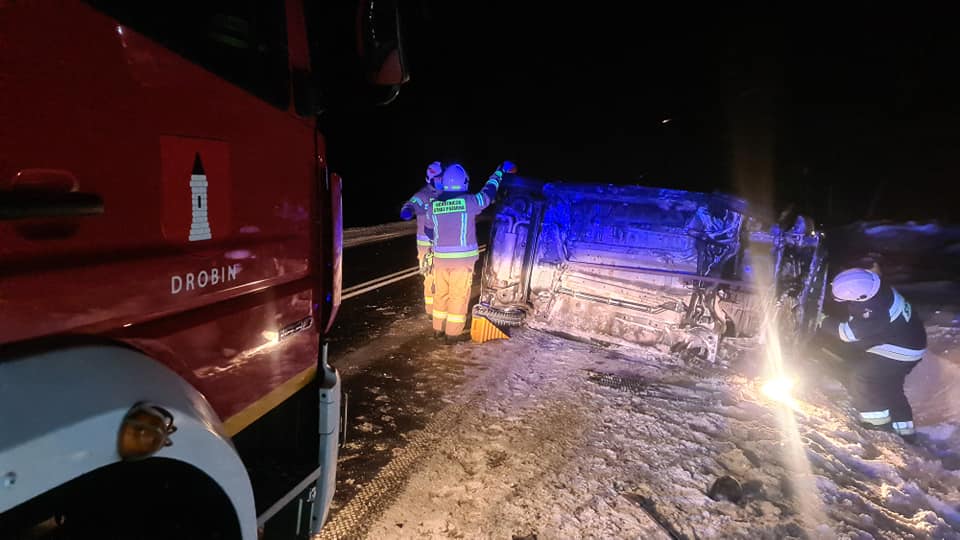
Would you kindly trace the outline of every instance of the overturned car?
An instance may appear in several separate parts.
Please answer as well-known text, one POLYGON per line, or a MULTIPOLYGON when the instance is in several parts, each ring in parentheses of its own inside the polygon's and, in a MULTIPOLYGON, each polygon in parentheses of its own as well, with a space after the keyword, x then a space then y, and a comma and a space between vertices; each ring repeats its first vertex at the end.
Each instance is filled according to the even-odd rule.
POLYGON ((501 326, 524 325, 585 340, 621 345, 662 345, 713 361, 721 341, 729 337, 761 337, 768 325, 774 324, 782 344, 800 344, 814 330, 825 292, 826 266, 822 234, 801 216, 787 229, 753 214, 745 201, 729 195, 644 187, 546 182, 509 176, 501 189, 483 270, 481 293, 473 314, 501 326))

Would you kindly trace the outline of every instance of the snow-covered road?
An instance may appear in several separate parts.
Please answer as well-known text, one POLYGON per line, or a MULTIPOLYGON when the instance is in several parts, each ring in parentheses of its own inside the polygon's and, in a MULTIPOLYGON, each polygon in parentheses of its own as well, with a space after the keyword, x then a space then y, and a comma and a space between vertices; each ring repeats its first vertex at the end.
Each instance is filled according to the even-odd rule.
MULTIPOLYGON (((663 352, 606 350, 527 330, 506 341, 435 348, 422 362, 463 369, 464 377, 441 393, 442 407, 423 428, 406 433, 406 445, 392 449, 392 458, 327 525, 325 537, 410 538, 796 538, 960 538, 960 478, 955 461, 942 462, 930 449, 910 447, 891 434, 861 430, 852 419, 843 389, 829 382, 804 388, 798 411, 790 414, 761 396, 757 381, 738 375, 739 365, 724 369, 684 365, 663 352), (706 493, 718 478, 729 475, 740 483, 743 497, 738 503, 712 500, 706 493), (790 461, 795 454, 806 457, 812 476, 804 476, 805 464, 790 461), (782 420, 784 413, 795 418, 796 434, 782 420)), ((415 322, 397 321, 398 331, 418 332, 415 322)), ((932 434, 955 436, 944 425, 932 434)), ((369 419, 375 424, 389 422, 381 417, 369 419)))

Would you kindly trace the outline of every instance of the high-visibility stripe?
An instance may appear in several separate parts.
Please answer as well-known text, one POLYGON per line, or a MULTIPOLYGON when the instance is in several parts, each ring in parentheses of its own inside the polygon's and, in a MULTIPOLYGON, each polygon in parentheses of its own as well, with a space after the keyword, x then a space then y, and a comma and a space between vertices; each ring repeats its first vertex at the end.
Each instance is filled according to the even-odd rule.
POLYGON ((893 301, 889 309, 889 319, 891 323, 902 314, 904 310, 905 302, 904 298, 893 288, 893 301))
POLYGON ((494 184, 498 189, 500 183, 499 179, 492 177, 488 179, 486 183, 489 184, 494 184))
POLYGON ((434 225, 433 232, 434 236, 438 238, 438 234, 439 228, 438 219, 436 214, 432 214, 432 220, 434 225))
POLYGON ((425 297, 424 300, 425 300, 425 304, 430 305, 434 304, 434 298, 432 297, 425 297))
POLYGON ((460 252, 438 252, 434 254, 434 257, 440 259, 451 259, 466 258, 479 255, 479 251, 476 249, 460 252))
POLYGON ((317 366, 310 366, 281 384, 257 400, 224 421, 223 426, 226 432, 232 436, 236 434, 275 408, 281 403, 312 381, 316 376, 317 366))
POLYGON ((891 421, 890 410, 883 410, 881 411, 868 411, 859 413, 860 418, 863 422, 878 426, 887 424, 891 421))
POLYGON ((867 352, 895 360, 908 362, 920 360, 925 353, 926 349, 919 350, 906 348, 890 344, 881 344, 867 349, 867 352))
POLYGON ((854 342, 859 340, 855 335, 848 322, 844 322, 839 324, 838 330, 840 339, 845 342, 854 342))
POLYGON ((453 245, 439 246, 435 246, 434 251, 440 253, 457 253, 478 249, 477 243, 472 243, 465 246, 453 245))
POLYGON ((410 199, 410 202, 419 203, 422 207, 425 203, 419 197, 415 196, 410 199))
POLYGON ((461 315, 449 314, 447 317, 447 321, 453 323, 465 323, 466 321, 466 315, 461 315))
POLYGON ((910 435, 915 434, 915 427, 913 421, 904 421, 902 422, 893 422, 892 425, 893 430, 900 435, 910 435))
POLYGON ((462 213, 461 216, 461 221, 460 242, 460 246, 466 246, 467 226, 467 213, 462 213))
POLYGON ((436 319, 445 320, 448 316, 447 312, 443 311, 435 310, 433 312, 433 318, 436 319))
POLYGON ((417 241, 417 245, 420 246, 431 246, 432 244, 433 243, 429 240, 419 239, 417 241))

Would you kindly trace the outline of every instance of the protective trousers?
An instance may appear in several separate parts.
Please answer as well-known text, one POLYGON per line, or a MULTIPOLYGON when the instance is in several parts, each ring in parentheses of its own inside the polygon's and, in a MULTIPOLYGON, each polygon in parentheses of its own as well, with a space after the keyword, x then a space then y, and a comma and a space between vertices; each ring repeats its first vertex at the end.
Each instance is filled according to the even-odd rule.
MULTIPOLYGON (((423 276, 423 291, 425 311, 428 315, 432 315, 435 298, 434 289, 434 276, 432 272, 423 276)), ((423 263, 423 259, 427 253, 432 249, 428 246, 418 246, 418 262, 422 268, 423 263)))
POLYGON ((464 330, 472 283, 474 260, 468 261, 435 261, 434 272, 434 280, 435 290, 433 314, 433 330, 438 331, 444 331, 449 336, 459 336, 464 330))
POLYGON ((912 409, 904 392, 905 377, 915 368, 919 361, 908 362, 895 360, 868 353, 862 353, 851 362, 846 378, 846 385, 863 424, 881 427, 890 427, 897 433, 903 435, 912 435, 914 430, 912 409))

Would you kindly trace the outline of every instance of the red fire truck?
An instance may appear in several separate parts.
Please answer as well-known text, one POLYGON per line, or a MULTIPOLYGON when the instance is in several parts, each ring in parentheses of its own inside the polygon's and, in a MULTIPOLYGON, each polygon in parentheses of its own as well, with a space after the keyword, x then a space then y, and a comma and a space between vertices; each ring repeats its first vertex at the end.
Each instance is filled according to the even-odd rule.
POLYGON ((0 1, 0 537, 111 538, 305 538, 321 528, 333 494, 340 420, 340 378, 327 362, 325 339, 339 305, 341 232, 340 179, 328 169, 324 136, 318 131, 318 114, 359 95, 392 98, 405 78, 396 3, 363 0, 347 9, 294 0, 0 1))

